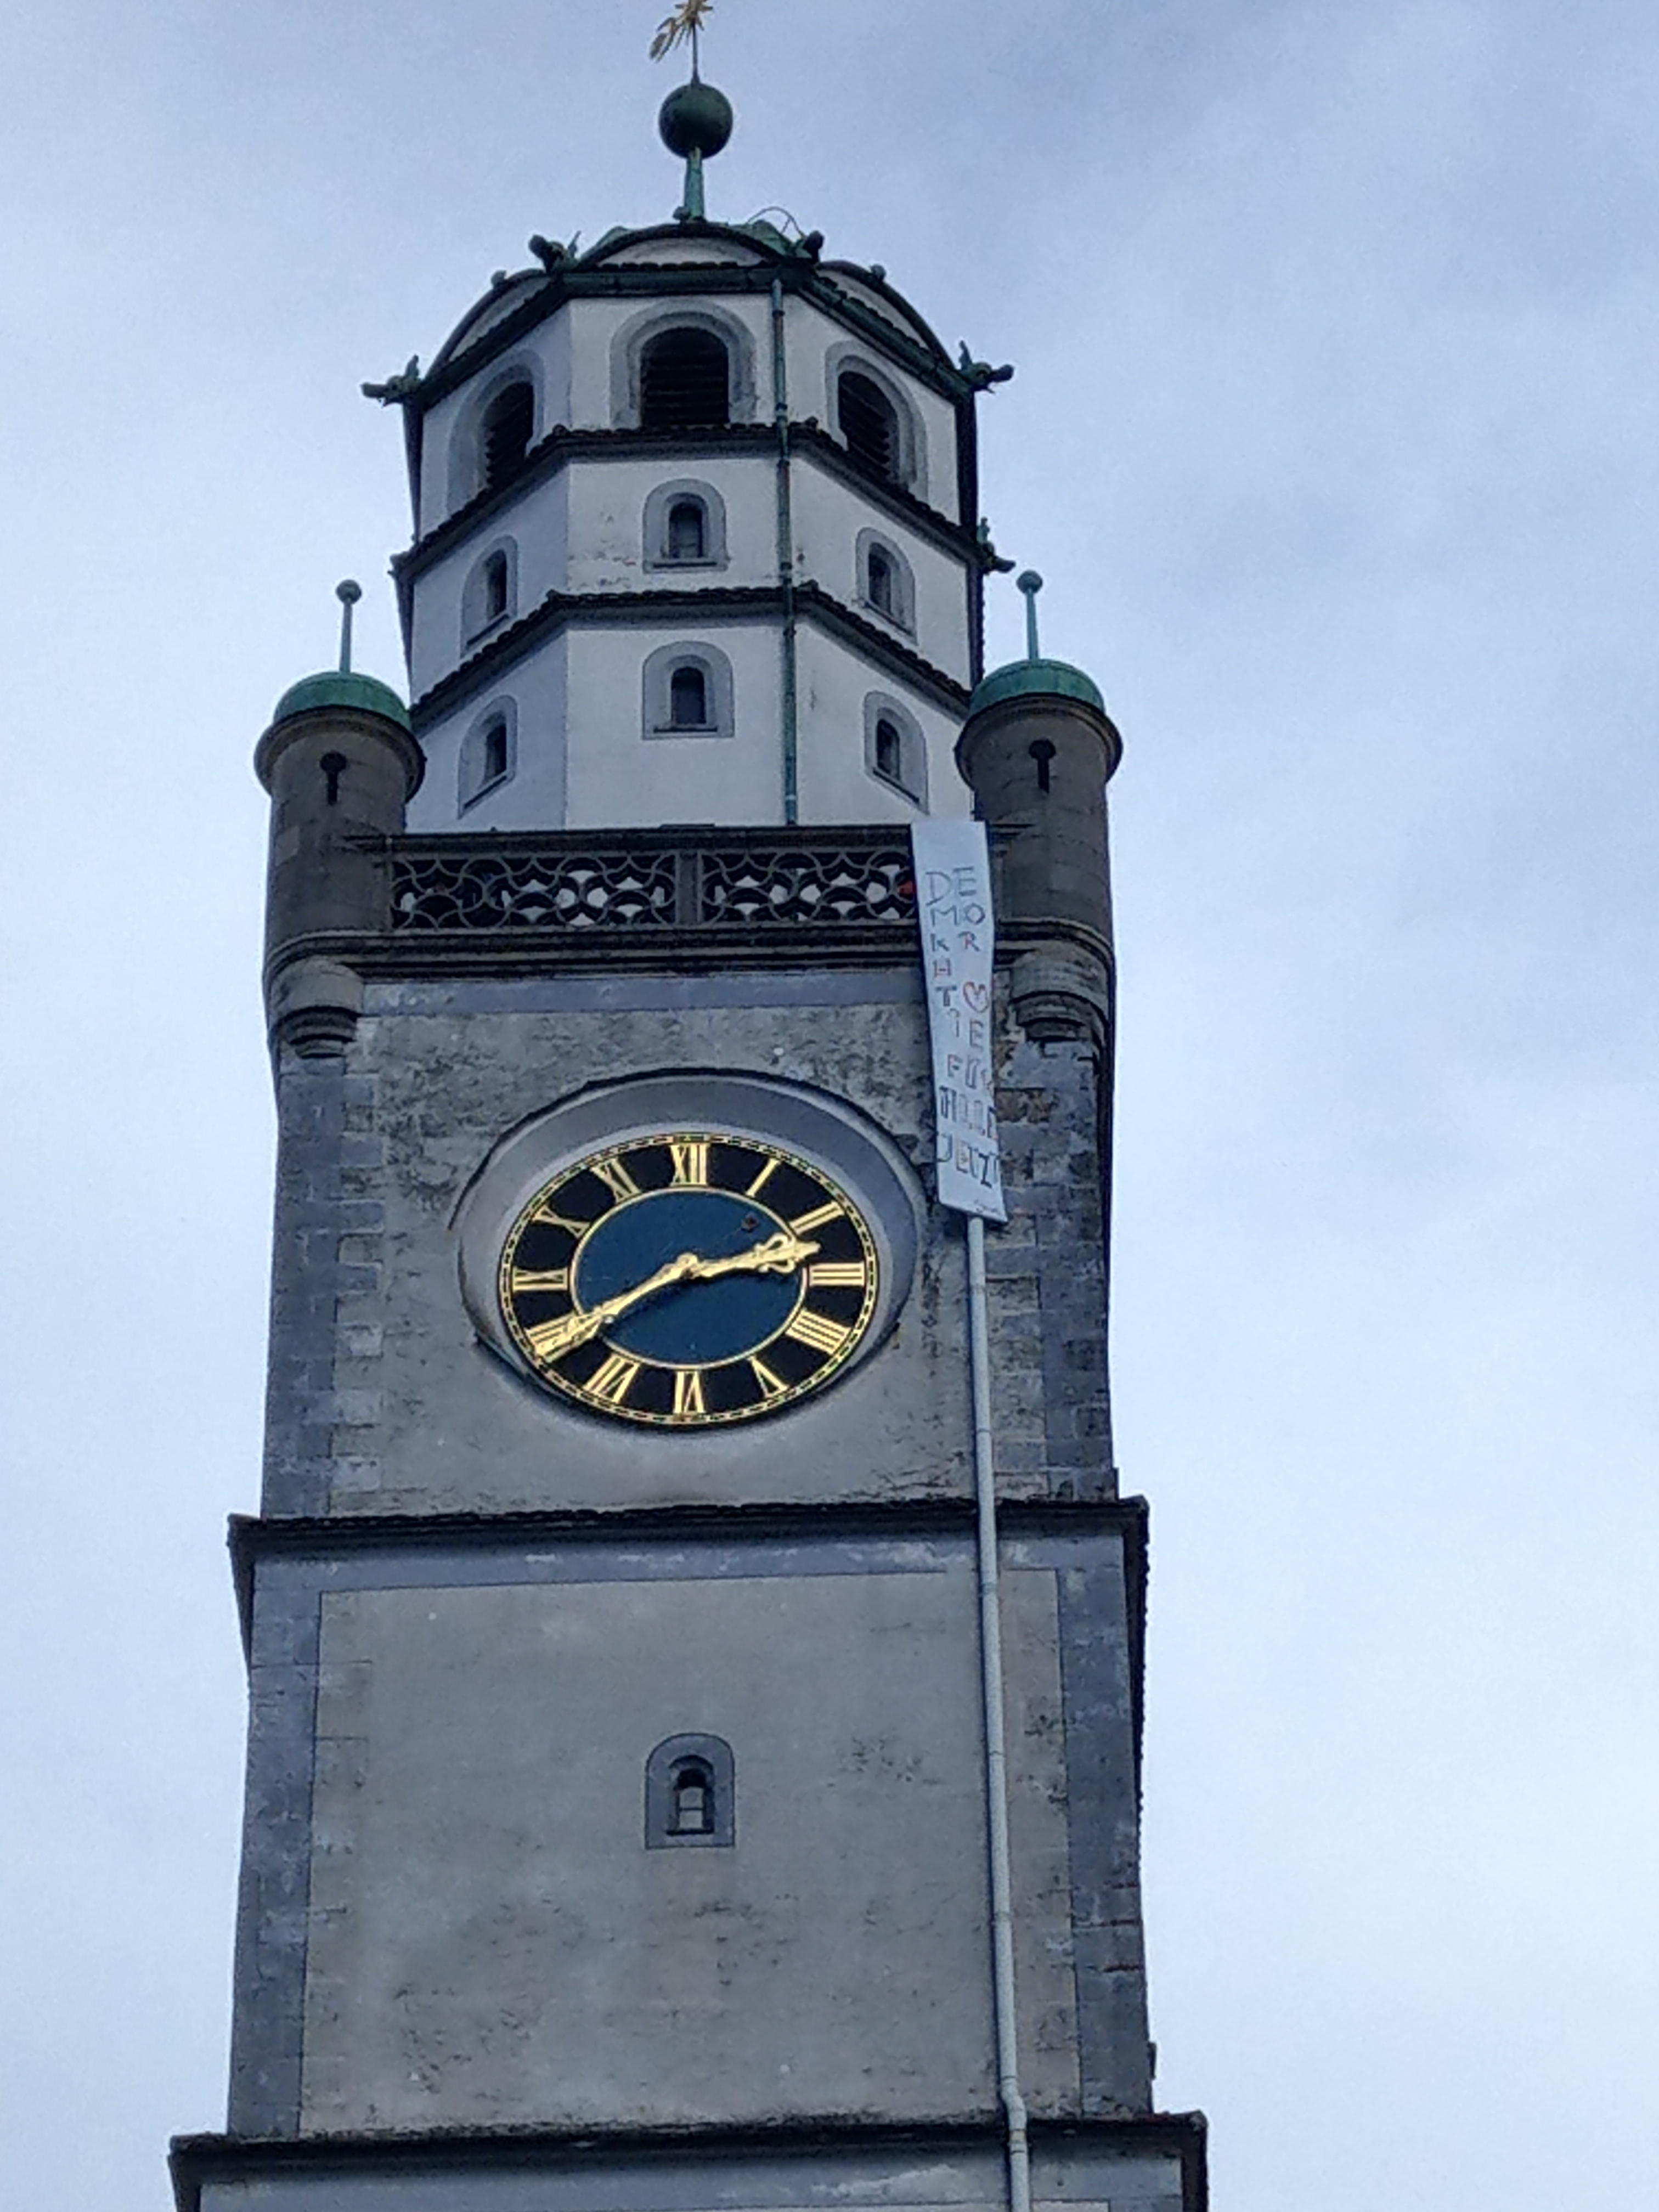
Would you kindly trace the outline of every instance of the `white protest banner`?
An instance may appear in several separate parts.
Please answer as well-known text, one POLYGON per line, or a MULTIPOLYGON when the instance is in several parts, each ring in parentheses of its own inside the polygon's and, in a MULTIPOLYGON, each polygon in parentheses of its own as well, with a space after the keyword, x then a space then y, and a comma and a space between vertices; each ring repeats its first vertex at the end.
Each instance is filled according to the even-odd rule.
POLYGON ((985 827, 975 822, 930 819, 913 823, 912 838, 925 985, 933 1065, 937 1171, 940 1202, 967 1214, 1006 1222, 995 1111, 991 1018, 994 942, 988 845, 985 827))

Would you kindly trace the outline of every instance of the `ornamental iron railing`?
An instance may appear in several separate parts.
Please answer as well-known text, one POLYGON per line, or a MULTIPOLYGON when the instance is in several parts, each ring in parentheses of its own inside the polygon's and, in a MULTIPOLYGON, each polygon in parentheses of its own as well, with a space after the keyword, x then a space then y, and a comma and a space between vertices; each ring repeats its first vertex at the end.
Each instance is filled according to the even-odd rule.
POLYGON ((890 833, 832 830, 784 836, 775 831, 617 836, 610 839, 563 832, 535 838, 459 836, 399 838, 391 842, 392 928, 395 933, 712 930, 769 933, 830 926, 853 930, 914 927, 917 905, 908 838, 890 833))

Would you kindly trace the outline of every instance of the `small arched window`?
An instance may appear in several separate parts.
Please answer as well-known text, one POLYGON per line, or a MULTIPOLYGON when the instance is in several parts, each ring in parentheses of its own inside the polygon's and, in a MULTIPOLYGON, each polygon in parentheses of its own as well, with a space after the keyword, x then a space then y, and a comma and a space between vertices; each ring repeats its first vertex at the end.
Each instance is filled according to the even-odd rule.
POLYGON ((675 479, 652 488, 643 505, 642 561, 647 570, 671 568, 724 568, 727 561, 725 502, 712 484, 689 479, 675 479))
POLYGON ((915 590, 913 573, 907 559, 896 545, 869 529, 860 532, 857 546, 859 596, 866 605, 896 628, 913 633, 915 627, 915 590))
POLYGON ((487 626, 501 619, 507 611, 509 578, 508 562, 504 551, 497 550, 488 556, 484 563, 481 582, 481 613, 483 623, 487 626))
POLYGON ((735 1843, 735 1765, 731 1747, 720 1738, 707 1735, 679 1735, 659 1744, 647 1759, 645 1780, 645 1843, 648 1849, 682 1847, 732 1847, 735 1843))
POLYGON ((517 549, 512 538, 503 538, 483 553, 467 574, 462 590, 461 610, 461 642, 465 649, 513 614, 516 596, 517 549))
POLYGON ((701 562, 708 558, 708 516, 702 501, 687 496, 675 501, 667 512, 665 555, 670 562, 701 562))
POLYGON ((855 368, 843 369, 837 380, 837 412, 840 429, 852 459, 868 472, 890 483, 901 481, 902 453, 899 421, 892 401, 872 378, 855 368))
POLYGON ((708 1760, 692 1756, 675 1762, 671 1787, 670 1832, 677 1837, 703 1836, 714 1833, 716 1811, 714 1776, 708 1760))
POLYGON ((873 765, 876 775, 897 785, 902 781, 902 736, 899 726, 890 716, 880 716, 875 723, 873 745, 873 765))
POLYGON ((867 595, 871 604, 890 618, 896 612, 896 574, 891 559, 884 549, 876 546, 872 548, 868 559, 867 595))
POLYGON ((730 419, 730 361, 725 343, 711 331, 693 327, 665 331, 647 343, 641 358, 640 422, 646 430, 671 430, 726 426, 730 419))
POLYGON ((514 380, 498 392, 487 407, 481 427, 480 447, 482 489, 493 491, 513 480, 524 470, 534 430, 534 393, 528 381, 514 380))
POLYGON ((509 763, 508 732, 504 720, 499 719, 488 725, 483 735, 481 769, 483 782, 487 785, 501 781, 507 774, 509 763))
POLYGON ((708 687, 707 672, 697 663, 684 663, 672 670, 669 685, 669 726, 677 731, 703 731, 711 726, 708 708, 708 687))
POLYGON ((463 816, 477 802, 512 779, 516 769, 516 706, 511 699, 498 699, 466 732, 460 748, 458 800, 463 816))
POLYGON ((877 694, 866 697, 866 768, 872 777, 925 811, 927 801, 927 757, 926 737, 915 716, 890 696, 877 694))
POLYGON ((734 734, 733 678, 730 660, 720 648, 708 642, 685 641, 659 647, 647 656, 642 667, 642 734, 648 739, 726 738, 734 734))

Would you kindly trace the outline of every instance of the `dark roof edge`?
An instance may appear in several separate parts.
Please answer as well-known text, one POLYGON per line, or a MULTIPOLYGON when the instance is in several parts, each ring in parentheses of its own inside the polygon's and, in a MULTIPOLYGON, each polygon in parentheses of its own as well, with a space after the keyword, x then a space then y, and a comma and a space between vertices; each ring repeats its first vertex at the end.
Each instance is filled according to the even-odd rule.
MULTIPOLYGON (((547 270, 520 270, 479 298, 441 346, 430 368, 395 394, 399 405, 422 413, 574 298, 769 292, 775 281, 805 297, 892 355, 950 400, 974 392, 975 381, 956 365, 924 319, 890 286, 850 264, 830 264, 893 301, 919 333, 915 337, 851 295, 828 271, 801 254, 777 251, 730 227, 710 225, 705 234, 731 235, 767 258, 757 264, 635 264, 617 267, 578 258, 547 270), (520 304, 470 341, 457 342, 471 323, 503 293, 522 289, 520 304)), ((605 246, 607 257, 625 246, 658 236, 684 236, 678 228, 627 234, 605 246)))

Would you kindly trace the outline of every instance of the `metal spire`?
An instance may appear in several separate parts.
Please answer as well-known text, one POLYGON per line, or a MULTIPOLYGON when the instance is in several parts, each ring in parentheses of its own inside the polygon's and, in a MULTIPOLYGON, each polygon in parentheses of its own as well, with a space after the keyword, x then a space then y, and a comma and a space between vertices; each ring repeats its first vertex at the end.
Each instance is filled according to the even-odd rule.
POLYGON ((348 579, 341 581, 336 587, 336 595, 342 606, 339 672, 343 674, 351 673, 353 623, 353 609, 362 595, 362 587, 355 580, 348 579))
POLYGON ((1036 662, 1040 657, 1036 598, 1043 586, 1043 578, 1036 572, 1029 568, 1016 577, 1016 586, 1026 599, 1027 659, 1036 662))

